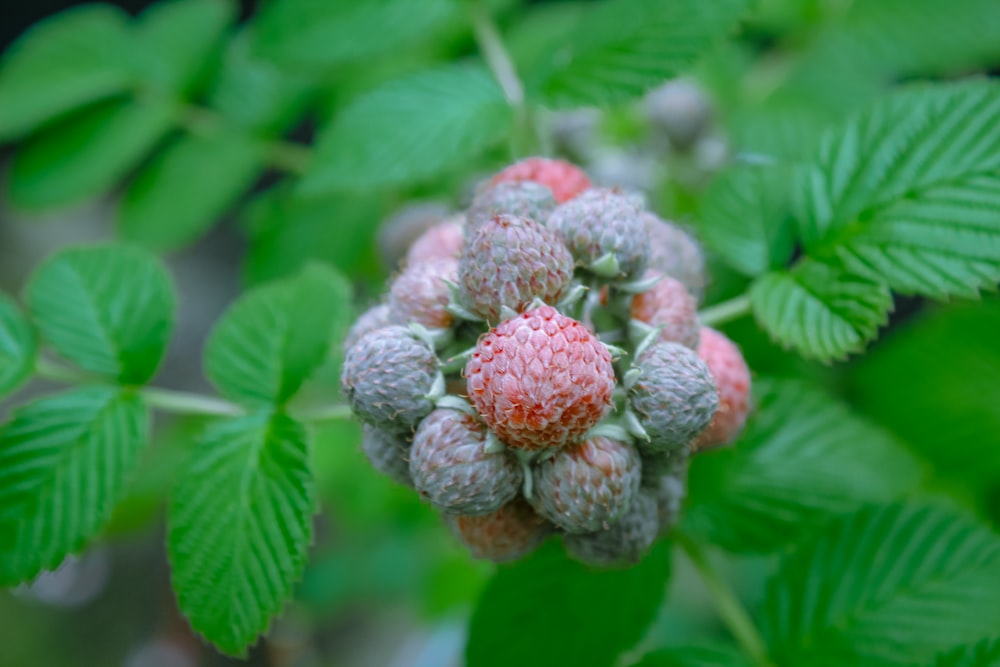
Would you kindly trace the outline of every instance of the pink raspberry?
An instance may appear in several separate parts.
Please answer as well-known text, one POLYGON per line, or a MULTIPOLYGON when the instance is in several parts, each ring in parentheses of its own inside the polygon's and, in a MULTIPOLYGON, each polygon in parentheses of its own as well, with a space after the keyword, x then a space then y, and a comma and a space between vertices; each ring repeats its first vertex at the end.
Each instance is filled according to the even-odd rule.
POLYGON ((494 512, 518 495, 523 479, 521 466, 506 451, 486 452, 487 429, 476 417, 455 410, 437 409, 422 421, 415 435, 409 458, 409 471, 415 487, 427 501, 442 511, 473 516, 478 516, 494 512))
POLYGON ((491 322, 499 322, 502 306, 519 311, 536 297, 548 302, 556 301, 573 279, 573 259, 566 247, 552 231, 531 219, 508 215, 497 215, 482 225, 470 241, 459 264, 459 298, 463 307, 491 322))
MULTIPOLYGON (((665 342, 678 342, 694 350, 698 345, 700 326, 697 315, 697 302, 682 283, 668 276, 663 276, 654 286, 645 292, 636 295, 633 299, 631 309, 631 316, 654 327, 664 326, 658 339, 665 342)), ((657 272, 647 271, 646 277, 656 276, 657 272)))
POLYGON ((494 562, 505 562, 519 559, 537 548, 552 531, 551 525, 538 515, 523 498, 518 497, 512 502, 485 516, 456 516, 450 518, 450 523, 455 533, 468 549, 474 558, 490 560, 494 562))
POLYGON ((567 534, 564 539, 564 545, 569 556, 587 565, 600 568, 629 566, 638 563, 649 550, 659 533, 659 520, 656 501, 647 491, 641 490, 626 513, 616 522, 607 528, 595 532, 578 534, 567 534))
POLYGON ((391 286, 388 301, 392 316, 397 323, 404 324, 415 322, 429 328, 447 328, 452 324, 454 317, 447 307, 450 300, 449 282, 455 283, 458 279, 458 260, 452 258, 432 260, 411 264, 398 275, 391 286))
POLYGON ((551 458, 538 463, 534 473, 532 504, 541 515, 566 531, 575 533, 596 531, 609 526, 625 513, 639 491, 641 472, 640 456, 630 444, 600 436, 596 436, 557 451, 551 458))
POLYGON ((715 382, 719 398, 719 407, 707 428, 698 436, 693 445, 694 450, 730 443, 743 429, 750 407, 751 378, 749 369, 739 348, 723 334, 705 326, 701 331, 701 341, 697 351, 699 357, 705 362, 715 382))
POLYGON ((394 323, 388 304, 378 304, 363 312, 350 328, 343 341, 342 348, 345 352, 364 336, 372 331, 389 326, 394 323))
POLYGON ((539 157, 532 157, 520 161, 504 169, 492 178, 491 183, 495 184, 510 181, 531 181, 539 183, 548 187, 558 203, 566 202, 591 186, 590 178, 580 169, 571 163, 562 160, 539 157))
POLYGON ((615 377, 608 349, 581 324, 549 306, 541 306, 501 323, 480 339, 465 369, 468 393, 471 401, 489 427, 509 446, 531 450, 559 447, 577 441, 605 415, 611 403, 615 377))
POLYGON ((644 212, 643 215, 649 240, 649 255, 648 268, 676 279, 682 282, 697 301, 701 299, 707 282, 704 256, 698 243, 686 232, 675 224, 668 222, 649 212, 644 212))
POLYGON ((457 259, 461 254, 463 243, 464 215, 458 214, 426 230, 415 240, 406 253, 406 264, 409 266, 428 261, 444 259, 457 259))

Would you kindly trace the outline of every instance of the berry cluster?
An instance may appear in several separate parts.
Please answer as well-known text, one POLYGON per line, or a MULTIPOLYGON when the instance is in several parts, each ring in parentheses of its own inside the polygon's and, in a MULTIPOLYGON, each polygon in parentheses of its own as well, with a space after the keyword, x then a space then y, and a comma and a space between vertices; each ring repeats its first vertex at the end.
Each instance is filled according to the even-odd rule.
POLYGON ((696 242, 685 231, 645 210, 639 198, 615 189, 595 188, 583 172, 567 162, 531 157, 500 172, 479 190, 466 213, 430 228, 412 244, 383 304, 371 308, 358 319, 346 338, 342 388, 356 415, 364 422, 364 452, 377 470, 415 489, 443 515, 473 556, 500 562, 520 558, 552 534, 561 533, 567 553, 586 564, 603 568, 635 563, 677 521, 686 491, 688 458, 693 453, 731 441, 742 428, 749 409, 750 375, 739 349, 721 333, 699 325, 696 306, 705 282, 703 257, 696 242))

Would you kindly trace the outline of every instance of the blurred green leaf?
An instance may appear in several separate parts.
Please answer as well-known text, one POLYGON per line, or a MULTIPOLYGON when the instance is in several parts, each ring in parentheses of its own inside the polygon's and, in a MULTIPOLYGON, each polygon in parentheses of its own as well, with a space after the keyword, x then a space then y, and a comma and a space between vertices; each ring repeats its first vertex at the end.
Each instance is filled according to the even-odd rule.
POLYGON ((172 581, 180 609, 196 631, 228 655, 242 655, 281 610, 303 572, 312 535, 312 516, 316 505, 309 463, 309 444, 304 426, 281 414, 261 413, 212 423, 199 440, 178 480, 169 508, 167 547, 171 565, 172 581))
POLYGON ((377 275, 381 270, 375 255, 375 238, 386 207, 384 197, 378 194, 362 195, 342 193, 312 198, 297 196, 288 188, 280 186, 259 196, 245 209, 249 228, 250 247, 245 259, 244 274, 251 283, 259 283, 294 273, 311 260, 322 260, 330 263, 348 275, 377 275))
POLYGON ((599 571, 592 570, 568 558, 559 544, 550 542, 531 555, 513 564, 501 566, 487 586, 472 615, 466 652, 467 667, 488 667, 573 665, 577 667, 605 667, 614 663, 618 656, 638 643, 655 616, 665 595, 671 567, 671 544, 661 541, 642 562, 628 569, 599 571))
POLYGON ((132 83, 134 51, 125 16, 121 11, 109 5, 87 5, 57 14, 34 26, 4 53, 0 70, 0 141, 9 140, 32 131, 48 121, 84 105, 126 90, 132 83))
POLYGON ((645 655, 639 662, 631 667, 747 667, 751 665, 736 648, 722 645, 686 645, 660 649, 645 655))
POLYGON ((608 105, 636 97, 693 64, 696 59, 736 27, 748 7, 747 0, 718 0, 709 3, 698 0, 612 0, 596 5, 583 16, 572 33, 551 43, 547 66, 533 72, 525 72, 530 90, 536 90, 546 102, 557 106, 608 105))
POLYGON ((802 382, 765 380, 755 382, 754 412, 741 439, 733 446, 697 456, 692 463, 689 484, 691 499, 684 520, 688 530, 725 549, 736 553, 773 552, 796 543, 825 524, 833 516, 849 512, 867 503, 894 501, 919 485, 923 471, 919 462, 886 432, 858 416, 830 396, 802 382))
POLYGON ((36 210, 71 205, 102 194, 118 182, 144 158, 170 129, 175 119, 173 107, 165 102, 136 103, 130 100, 116 100, 94 105, 54 125, 42 133, 28 140, 16 154, 8 174, 8 192, 13 204, 23 209, 36 210))
POLYGON ((341 339, 351 320, 351 287, 340 274, 319 264, 311 264, 294 277, 250 290, 228 309, 213 330, 206 344, 204 362, 207 375, 222 395, 232 400, 252 404, 284 403, 298 391, 302 384, 324 361, 331 347, 341 339))
POLYGON ((561 1, 552 3, 533 3, 520 13, 518 19, 504 36, 504 41, 522 77, 529 78, 546 66, 552 57, 553 45, 560 43, 571 35, 582 17, 592 9, 592 2, 561 1))
POLYGON ((932 667, 996 667, 1000 662, 1000 635, 998 638, 982 641, 976 644, 960 647, 942 654, 932 663, 932 667))
POLYGON ((14 301, 0 292, 0 398, 14 390, 33 373, 37 351, 37 344, 31 327, 14 301))
POLYGON ((175 250, 196 239, 208 229, 251 187, 266 166, 265 149, 255 138, 244 131, 231 127, 217 127, 205 135, 186 135, 177 139, 136 177, 123 198, 118 219, 119 231, 124 238, 158 251, 175 250))
POLYGON ((455 0, 342 0, 335 2, 320 0, 278 0, 265 5, 256 21, 254 47, 261 57, 293 70, 308 68, 325 68, 390 52, 397 52, 419 42, 431 39, 441 27, 454 19, 461 10, 461 4, 455 0))
POLYGON ((1000 174, 1000 84, 983 81, 914 87, 886 97, 848 123, 826 133, 817 161, 802 171, 799 190, 803 195, 799 224, 809 255, 842 268, 853 274, 888 283, 894 290, 940 298, 950 295, 974 296, 979 289, 994 286, 1000 279, 1000 174))
POLYGON ((232 0, 168 0, 155 3, 139 18, 136 27, 136 38, 142 46, 142 53, 148 63, 148 71, 143 73, 159 86, 185 97, 196 90, 216 59, 226 30, 236 18, 237 8, 232 0))
POLYGON ((272 63, 258 59, 251 53, 248 35, 242 34, 230 41, 219 76, 210 92, 208 104, 231 122, 251 130, 271 134, 281 133, 298 120, 312 92, 310 82, 304 77, 281 70, 272 63))
POLYGON ((794 240, 787 200, 787 171, 779 167, 739 165, 722 172, 712 181, 701 201, 701 214, 700 235, 710 247, 743 273, 753 276, 784 266, 791 256, 794 240))
POLYGON ((147 443, 148 416, 145 408, 135 394, 112 387, 88 386, 65 393, 39 399, 16 410, 12 421, 0 431, 0 585, 11 585, 32 579, 42 570, 55 568, 66 556, 77 551, 102 528, 125 489, 126 481, 137 463, 139 452, 147 443))
POLYGON ((62 249, 37 268, 26 289, 26 299, 33 319, 44 341, 50 344, 61 356, 87 371, 111 378, 123 384, 144 384, 154 375, 163 357, 174 323, 175 295, 170 277, 158 259, 137 248, 123 245, 88 246, 62 249))
POLYGON ((823 264, 807 260, 790 270, 765 274, 754 283, 750 292, 752 308, 758 322, 781 346, 794 348, 804 356, 824 361, 844 358, 847 354, 860 351, 867 342, 875 338, 879 327, 885 323, 892 306, 892 298, 888 289, 880 283, 846 273, 823 264))
POLYGON ((345 109, 321 135, 314 161, 301 186, 303 192, 313 194, 335 189, 364 188, 413 182, 432 176, 473 158, 505 136, 513 120, 513 109, 507 104, 502 91, 489 72, 480 64, 451 64, 409 76, 386 84, 358 99, 345 109))
POLYGON ((940 474, 954 476, 963 486, 980 488, 1000 481, 1000 349, 998 342, 1000 327, 1000 301, 991 297, 983 302, 955 305, 928 313, 893 330, 883 343, 852 367, 848 393, 858 407, 903 438, 934 466, 940 474))
POLYGON ((957 511, 939 506, 896 505, 870 508, 831 523, 816 540, 783 559, 778 574, 769 582, 765 602, 764 628, 773 657, 779 663, 822 667, 873 662, 899 665, 932 660, 937 652, 992 635, 1000 624, 1000 537, 957 511))

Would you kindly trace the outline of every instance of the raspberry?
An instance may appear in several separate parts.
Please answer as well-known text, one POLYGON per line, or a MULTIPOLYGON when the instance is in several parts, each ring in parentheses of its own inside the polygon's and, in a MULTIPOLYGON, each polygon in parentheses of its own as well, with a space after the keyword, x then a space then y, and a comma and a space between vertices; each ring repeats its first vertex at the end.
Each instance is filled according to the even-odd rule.
POLYGON ((442 259, 457 259, 462 252, 465 215, 457 214, 431 227, 425 231, 413 242, 406 254, 406 262, 408 266, 427 261, 442 259))
POLYGON ((410 456, 409 471, 416 488, 432 505, 446 512, 477 516, 493 513, 517 495, 523 480, 521 466, 506 452, 487 453, 485 449, 487 431, 484 425, 475 417, 455 410, 437 409, 422 421, 416 433, 410 456))
POLYGON ((646 113, 655 126, 662 130, 672 145, 679 150, 689 150, 704 133, 712 118, 711 104, 704 92, 695 82, 684 79, 676 79, 667 82, 647 95, 645 102, 646 113))
POLYGON ((606 528, 624 514, 639 491, 641 466, 638 454, 629 444, 600 436, 596 436, 558 451, 550 458, 539 463, 535 471, 532 503, 541 515, 568 532, 590 532, 606 528))
POLYGON ((433 408, 433 403, 428 397, 437 374, 437 360, 433 351, 406 327, 395 325, 369 332, 347 351, 342 369, 341 387, 354 412, 362 421, 396 433, 409 433, 433 408))
POLYGON ((426 261, 412 264, 399 274, 391 286, 388 301, 393 319, 400 324, 415 322, 429 328, 448 328, 454 319, 447 307, 450 300, 450 291, 447 282, 458 282, 458 260, 451 258, 426 261))
POLYGON ((660 535, 666 534, 677 522, 680 517, 681 511, 687 488, 686 481, 686 467, 682 476, 668 475, 662 475, 652 484, 646 487, 654 499, 656 504, 660 535))
POLYGON ((640 373, 628 394, 630 408, 649 437, 646 449, 653 452, 685 448, 709 423, 718 406, 718 396, 708 368, 695 352, 677 343, 656 343, 640 355, 637 361, 640 373))
POLYGON ((377 245, 385 266, 392 268, 406 255, 408 249, 420 235, 433 226, 439 223, 451 214, 451 209, 447 204, 438 201, 412 202, 394 213, 382 223, 377 238, 377 245))
POLYGON ((464 307, 490 322, 499 322, 502 305, 519 311, 536 297, 546 301, 556 301, 571 282, 573 275, 573 259, 563 243, 552 231, 531 219, 507 215, 497 215, 482 225, 471 240, 459 264, 459 300, 464 307))
MULTIPOLYGON (((697 348, 700 330, 700 326, 697 315, 697 303, 681 282, 664 275, 654 286, 645 292, 636 295, 633 299, 631 309, 631 316, 654 327, 664 326, 658 339, 665 342, 677 342, 693 349, 697 348)), ((646 277, 659 275, 647 270, 646 277)))
POLYGON ((631 565, 637 563, 648 551, 659 533, 659 522, 656 503, 653 497, 646 491, 640 491, 624 515, 607 529, 589 533, 565 535, 564 544, 569 556, 587 565, 595 567, 605 567, 631 565))
POLYGON ((450 518, 450 523, 456 534, 469 550, 473 558, 490 560, 494 562, 505 562, 519 559, 537 548, 551 532, 552 526, 538 515, 523 498, 518 498, 491 514, 477 517, 471 516, 457 516, 450 518))
POLYGON ((469 398, 489 427, 509 446, 531 450, 559 447, 578 440, 605 415, 610 405, 615 379, 609 352, 603 344, 580 323, 559 313, 554 307, 541 306, 501 323, 480 339, 465 369, 469 398))
POLYGON ((602 275, 613 275, 617 278, 633 279, 642 275, 647 265, 648 242, 646 229, 641 210, 626 196, 612 189, 595 188, 588 190, 572 200, 556 208, 546 224, 561 236, 575 259, 585 267, 591 267, 608 256, 613 256, 615 261, 613 268, 600 270, 602 275))
POLYGON ((713 329, 705 327, 701 331, 701 342, 698 348, 698 355, 706 364, 715 381, 719 398, 719 407, 707 429, 699 435, 694 444, 696 450, 731 442, 743 428, 750 408, 749 401, 751 386, 750 371, 738 347, 723 334, 713 329))
POLYGON ((653 452, 645 451, 641 452, 642 472, 642 485, 647 486, 654 486, 662 476, 681 476, 686 477, 690 451, 686 447, 681 449, 653 452))
POLYGON ((663 220, 650 212, 643 213, 649 240, 649 269, 671 276, 684 284, 697 301, 701 299, 706 283, 706 272, 704 256, 699 245, 689 234, 679 227, 663 220))
POLYGON ((407 460, 410 445, 408 441, 399 436, 368 424, 364 424, 362 447, 364 454, 375 469, 398 483, 412 487, 413 483, 409 470, 409 464, 407 460))
POLYGON ((552 193, 546 186, 530 181, 502 182, 488 187, 477 194, 473 200, 466 214, 465 238, 472 238, 481 226, 499 214, 512 215, 530 219, 542 225, 557 205, 552 193))
POLYGON ((357 341, 370 332, 394 324, 389 304, 379 304, 370 308, 361 315, 350 328, 343 341, 342 348, 346 353, 357 341))
POLYGON ((495 184, 504 182, 531 181, 547 186, 558 203, 566 202, 592 186, 589 177, 579 168, 565 161, 540 157, 531 157, 509 166, 493 177, 490 183, 495 184))

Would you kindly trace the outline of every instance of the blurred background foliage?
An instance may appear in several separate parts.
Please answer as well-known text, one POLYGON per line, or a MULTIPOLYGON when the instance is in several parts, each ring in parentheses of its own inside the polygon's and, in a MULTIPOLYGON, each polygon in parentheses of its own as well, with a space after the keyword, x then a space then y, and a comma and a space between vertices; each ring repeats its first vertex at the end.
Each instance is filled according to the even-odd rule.
MULTIPOLYGON (((708 224, 721 216, 702 200, 714 174, 737 157, 748 163, 803 156, 823 128, 905 81, 1000 74, 1000 8, 994 0, 759 0, 737 32, 717 43, 681 78, 641 99, 614 99, 598 108, 578 102, 592 95, 545 78, 563 36, 592 18, 596 2, 491 0, 487 3, 527 85, 539 85, 549 108, 532 120, 542 131, 525 130, 485 68, 469 61, 477 46, 466 8, 458 1, 341 3, 282 0, 240 6, 219 0, 79 6, 51 1, 13 4, 3 10, 4 67, 0 76, 0 115, 4 192, 0 224, 0 288, 15 294, 38 259, 67 243, 118 236, 165 254, 179 283, 181 315, 160 382, 177 389, 204 390, 198 354, 210 324, 242 288, 294 273, 314 258, 333 264, 356 283, 362 308, 379 294, 412 230, 466 204, 476 181, 523 152, 553 151, 581 163, 598 182, 643 191, 656 211, 701 231, 711 250, 723 248, 740 233, 708 224)), ((914 481, 1000 527, 1000 300, 990 294, 980 302, 932 303, 904 297, 868 354, 834 366, 811 362, 778 347, 747 317, 725 326, 758 376, 809 382, 807 389, 764 382, 757 399, 771 410, 752 421, 744 440, 765 437, 787 420, 802 424, 786 441, 791 454, 806 440, 813 452, 830 439, 855 439, 864 450, 827 463, 855 482, 858 502, 892 496, 884 487, 914 481)), ((373 473, 359 450, 359 426, 334 422, 317 432, 314 463, 322 503, 311 560, 294 602, 248 659, 251 665, 460 665, 467 615, 494 568, 470 561, 418 497, 373 473)), ((29 586, 0 595, 0 666, 50 665, 182 667, 231 663, 195 639, 175 609, 162 545, 164 502, 172 477, 200 421, 192 418, 161 422, 147 461, 97 547, 29 586)), ((751 609, 760 602, 774 547, 791 538, 780 518, 752 535, 734 535, 733 513, 755 509, 715 507, 709 490, 720 484, 766 485, 751 449, 738 446, 694 465, 688 531, 741 547, 737 556, 712 555, 751 609)), ((641 645, 645 649, 725 636, 687 562, 678 558, 667 603, 641 645)), ((766 249, 733 266, 712 253, 708 304, 743 293, 752 273, 775 259, 766 249)), ((336 386, 336 358, 314 379, 316 397, 336 386)), ((778 249, 779 266, 798 249, 778 249)), ((35 382, 22 395, 46 388, 35 382)))

